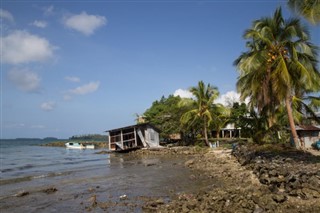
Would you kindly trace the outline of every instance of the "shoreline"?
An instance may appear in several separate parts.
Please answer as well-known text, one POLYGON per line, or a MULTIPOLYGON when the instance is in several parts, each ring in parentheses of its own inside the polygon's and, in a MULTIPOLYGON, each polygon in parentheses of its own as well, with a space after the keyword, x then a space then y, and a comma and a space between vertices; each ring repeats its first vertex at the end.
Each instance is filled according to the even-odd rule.
POLYGON ((213 187, 208 186, 206 190, 200 190, 194 194, 183 194, 176 197, 167 204, 159 204, 152 202, 148 203, 144 206, 145 212, 248 212, 315 212, 320 212, 320 160, 319 156, 314 156, 307 153, 300 153, 288 151, 273 153, 265 153, 264 151, 250 150, 245 146, 241 146, 231 156, 231 150, 210 150, 205 155, 197 156, 192 160, 186 162, 186 166, 196 172, 202 172, 202 174, 222 181, 213 187), (269 159, 263 155, 269 154, 269 159))
POLYGON ((244 146, 232 155, 230 149, 211 149, 195 147, 174 147, 156 150, 139 150, 127 154, 111 153, 105 154, 111 162, 104 172, 103 167, 98 167, 88 173, 84 172, 82 176, 73 176, 57 177, 49 184, 42 185, 36 188, 22 189, 13 195, 0 200, 0 212, 19 212, 27 205, 30 211, 42 210, 47 211, 54 209, 61 211, 69 210, 77 212, 103 212, 107 211, 114 212, 252 212, 256 213, 263 212, 320 212, 320 184, 320 168, 320 160, 318 156, 309 156, 295 157, 296 153, 286 156, 284 163, 278 152, 273 156, 257 150, 247 150, 244 146), (284 167, 288 168, 288 176, 276 173, 284 167), (283 181, 283 187, 276 188, 276 181, 283 181), (288 177, 294 177, 299 181, 294 182, 288 177), (301 175, 304 170, 308 170, 307 175, 301 175), (316 184, 312 188, 309 183, 316 184), (14 206, 13 203, 20 203, 14 206))

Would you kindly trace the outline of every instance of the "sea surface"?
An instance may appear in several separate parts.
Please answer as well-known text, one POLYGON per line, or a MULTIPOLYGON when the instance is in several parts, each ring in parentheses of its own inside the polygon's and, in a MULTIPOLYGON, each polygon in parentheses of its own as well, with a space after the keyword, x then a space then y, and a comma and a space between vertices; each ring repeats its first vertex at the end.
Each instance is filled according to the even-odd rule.
POLYGON ((20 140, 0 140, 0 179, 3 183, 5 179, 6 182, 13 181, 21 181, 24 179, 31 179, 44 178, 50 176, 62 175, 65 172, 75 172, 79 170, 83 170, 83 168, 95 166, 105 166, 107 157, 109 156, 95 155, 96 150, 76 150, 57 147, 53 147, 39 146, 42 144, 48 143, 48 141, 33 139, 35 140, 20 140))
POLYGON ((143 197, 160 197, 166 200, 171 196, 181 192, 197 190, 202 187, 207 187, 208 182, 200 179, 194 180, 189 169, 184 166, 186 159, 164 156, 141 156, 135 157, 129 154, 110 153, 106 154, 97 154, 100 150, 74 150, 61 147, 55 147, 39 146, 48 141, 36 140, 0 140, 0 213, 39 212, 86 212, 90 211, 99 212, 142 212, 143 197), (93 209, 91 201, 94 196, 99 205, 93 209), (121 199, 125 195, 125 201, 121 199))

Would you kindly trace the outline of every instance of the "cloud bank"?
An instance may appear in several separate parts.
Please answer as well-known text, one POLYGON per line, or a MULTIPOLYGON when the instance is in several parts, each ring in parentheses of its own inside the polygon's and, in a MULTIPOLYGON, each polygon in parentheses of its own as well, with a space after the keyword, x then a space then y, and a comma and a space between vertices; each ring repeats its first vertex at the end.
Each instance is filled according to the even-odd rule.
POLYGON ((9 11, 3 10, 1 7, 0 10, 0 18, 3 19, 7 20, 11 22, 14 22, 14 19, 12 15, 9 11))
POLYGON ((8 72, 8 80, 14 84, 17 88, 25 92, 27 92, 32 93, 41 91, 40 90, 40 84, 41 80, 39 76, 35 73, 26 69, 13 69, 8 72))
POLYGON ((36 20, 32 23, 30 24, 39 28, 46 28, 47 26, 47 22, 39 20, 36 20))
POLYGON ((65 96, 64 94, 64 98, 65 100, 69 100, 75 95, 87 95, 87 94, 95 92, 99 87, 100 83, 101 82, 97 81, 95 82, 91 82, 87 84, 77 87, 66 92, 65 96))
POLYGON ((188 90, 181 89, 177 89, 174 93, 173 95, 176 96, 180 96, 182 98, 192 98, 194 97, 192 93, 188 90))
POLYGON ((65 80, 72 82, 80 82, 80 78, 79 77, 71 76, 67 76, 66 75, 65 80))
POLYGON ((49 102, 45 102, 40 105, 40 108, 45 111, 50 111, 54 110, 55 106, 56 106, 55 102, 51 101, 47 101, 49 102))
POLYGON ((219 96, 217 100, 216 99, 215 103, 219 103, 225 106, 231 106, 236 102, 240 102, 240 94, 234 91, 228 91, 228 92, 224 94, 219 96))
POLYGON ((29 33, 24 31, 17 30, 10 34, 5 37, 1 37, 2 41, 1 52, 1 56, 4 63, 15 64, 34 62, 38 62, 46 60, 52 57, 55 47, 49 43, 46 39, 29 33))
POLYGON ((70 94, 79 95, 85 95, 89 93, 91 93, 97 90, 99 86, 100 82, 98 81, 96 82, 91 82, 82 86, 80 86, 74 89, 70 90, 69 91, 70 94))
MULTIPOLYGON (((218 99, 213 103, 219 103, 225 106, 231 107, 234 104, 232 103, 239 102, 240 104, 240 94, 234 91, 228 91, 228 92, 219 96, 218 99)), ((174 93, 173 95, 175 96, 179 96, 182 98, 191 98, 193 99, 194 97, 190 91, 188 90, 181 89, 177 89, 174 93)), ((245 100, 246 105, 249 101, 250 100, 245 100)))
POLYGON ((64 22, 65 26, 69 28, 77 31, 87 36, 94 34, 95 30, 107 24, 107 20, 104 16, 94 15, 90 15, 85 12, 82 12, 82 13, 75 15, 73 15, 69 17, 64 19, 64 22))

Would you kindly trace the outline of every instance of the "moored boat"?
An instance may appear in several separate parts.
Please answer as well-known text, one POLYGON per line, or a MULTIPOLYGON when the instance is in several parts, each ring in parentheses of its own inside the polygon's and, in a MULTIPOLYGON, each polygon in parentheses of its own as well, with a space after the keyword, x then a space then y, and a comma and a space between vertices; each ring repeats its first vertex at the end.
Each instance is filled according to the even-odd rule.
POLYGON ((67 142, 69 143, 65 143, 66 148, 73 149, 93 149, 95 148, 93 144, 89 144, 76 142, 67 142))

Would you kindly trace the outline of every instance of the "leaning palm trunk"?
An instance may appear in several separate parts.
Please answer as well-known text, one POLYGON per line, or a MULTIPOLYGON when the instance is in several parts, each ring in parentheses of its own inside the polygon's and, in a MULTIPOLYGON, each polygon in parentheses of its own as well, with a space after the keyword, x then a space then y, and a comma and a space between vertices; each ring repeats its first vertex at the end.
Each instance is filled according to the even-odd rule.
POLYGON ((294 121, 293 116, 291 105, 291 98, 290 94, 288 95, 287 96, 285 101, 288 115, 289 123, 293 139, 294 143, 296 148, 301 148, 300 145, 300 143, 297 132, 296 130, 294 121))
POLYGON ((204 132, 205 142, 207 146, 211 146, 209 144, 207 130, 207 121, 205 117, 204 120, 204 132))

